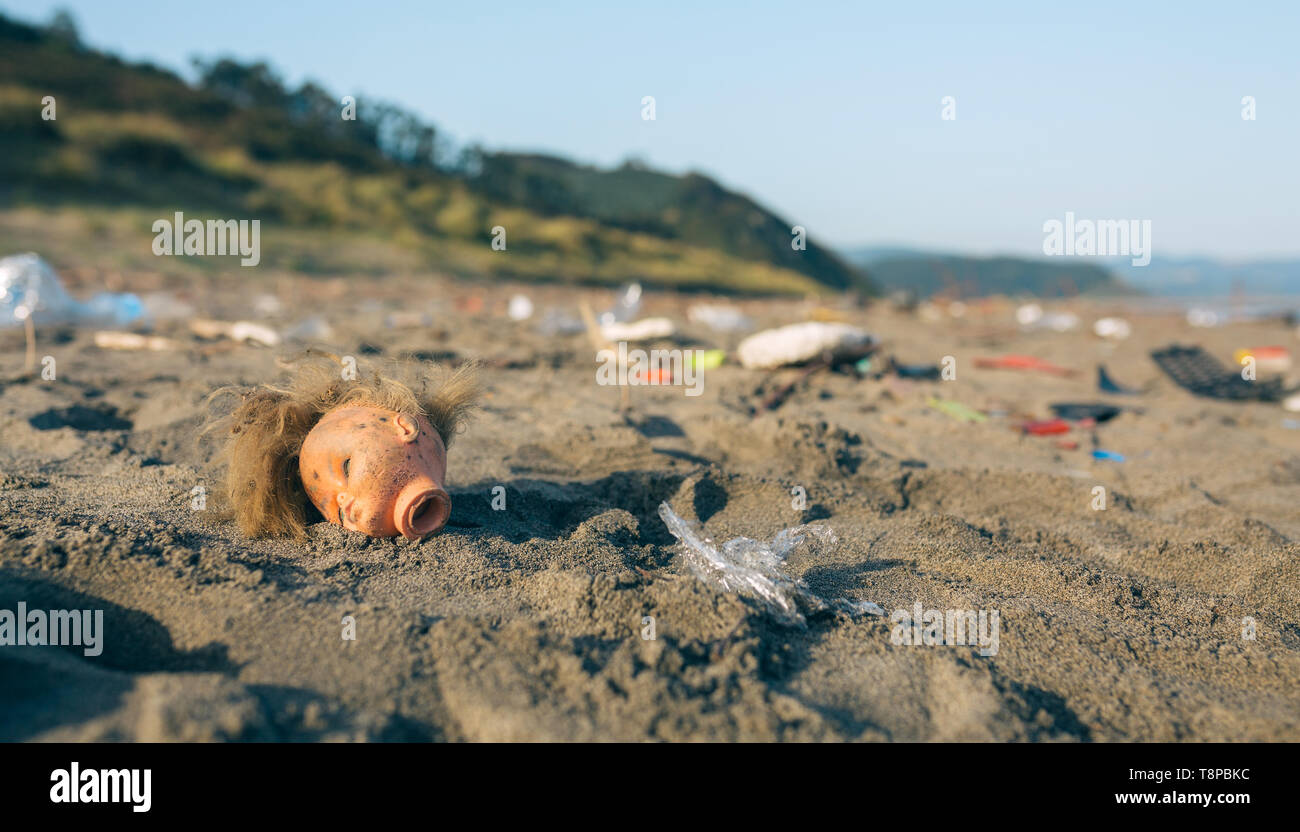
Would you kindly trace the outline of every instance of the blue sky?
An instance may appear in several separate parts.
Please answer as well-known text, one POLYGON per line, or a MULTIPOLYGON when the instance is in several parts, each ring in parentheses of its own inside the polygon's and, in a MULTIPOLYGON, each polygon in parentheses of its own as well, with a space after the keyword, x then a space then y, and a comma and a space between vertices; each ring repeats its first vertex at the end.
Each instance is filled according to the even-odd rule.
POLYGON ((1300 3, 759 3, 719 2, 589 3, 245 2, 206 4, 0 0, 0 9, 19 19, 45 21, 57 6, 71 9, 88 44, 186 72, 192 55, 267 59, 291 82, 314 78, 336 93, 366 93, 395 101, 429 118, 458 142, 479 141, 492 148, 545 151, 606 166, 633 154, 664 170, 707 172, 834 245, 897 243, 979 253, 1041 253, 1043 222, 1072 211, 1080 218, 1151 219, 1155 256, 1201 254, 1234 257, 1300 255, 1300 163, 1300 3), (642 121, 640 100, 655 96, 657 120, 642 121), (956 121, 940 119, 943 96, 956 98, 956 121), (1242 97, 1256 98, 1257 120, 1241 119, 1242 97))

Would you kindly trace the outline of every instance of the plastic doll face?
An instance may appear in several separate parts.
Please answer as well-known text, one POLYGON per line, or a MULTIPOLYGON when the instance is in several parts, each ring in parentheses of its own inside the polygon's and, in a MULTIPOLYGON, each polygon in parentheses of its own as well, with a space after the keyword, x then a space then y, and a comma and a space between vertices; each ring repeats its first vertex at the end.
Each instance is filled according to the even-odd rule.
POLYGON ((300 476, 309 498, 328 521, 374 537, 390 537, 400 534, 409 539, 417 539, 441 529, 450 515, 451 501, 444 488, 446 457, 444 443, 424 417, 415 418, 370 405, 345 405, 325 414, 304 440, 299 457, 300 476))

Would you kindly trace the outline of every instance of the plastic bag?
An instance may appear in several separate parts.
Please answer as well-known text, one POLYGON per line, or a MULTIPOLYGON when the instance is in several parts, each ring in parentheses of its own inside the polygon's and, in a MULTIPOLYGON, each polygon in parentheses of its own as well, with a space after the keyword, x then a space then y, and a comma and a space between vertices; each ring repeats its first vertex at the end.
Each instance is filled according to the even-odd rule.
POLYGON ((631 283, 622 288, 614 305, 599 316, 598 322, 603 325, 629 322, 636 318, 640 309, 641 303, 642 288, 639 283, 631 283))
POLYGON ((803 363, 828 354, 834 359, 848 357, 859 358, 877 343, 874 336, 857 327, 842 323, 829 323, 812 321, 763 331, 747 338, 739 344, 737 351, 742 365, 747 368, 768 369, 803 363))
POLYGON ((147 317, 143 302, 134 294, 100 293, 83 303, 68 295, 55 271, 39 255, 29 253, 0 258, 0 328, 20 326, 29 316, 36 324, 64 324, 124 327, 145 321, 147 317))
POLYGON ((883 611, 877 604, 841 599, 828 603, 816 595, 800 580, 790 578, 780 570, 787 556, 809 536, 824 544, 834 544, 838 542, 833 530, 821 525, 802 525, 780 531, 770 543, 740 537, 727 541, 719 550, 708 537, 703 537, 693 525, 676 514, 665 501, 659 508, 659 513, 668 529, 683 545, 684 557, 689 569, 700 580, 757 601, 771 614, 783 623, 806 626, 804 614, 837 610, 853 615, 869 614, 884 615, 883 611))
POLYGON ((753 328, 753 321, 737 308, 718 304, 697 304, 690 307, 687 312, 688 319, 693 323, 706 326, 715 331, 722 332, 731 332, 747 330, 753 328))

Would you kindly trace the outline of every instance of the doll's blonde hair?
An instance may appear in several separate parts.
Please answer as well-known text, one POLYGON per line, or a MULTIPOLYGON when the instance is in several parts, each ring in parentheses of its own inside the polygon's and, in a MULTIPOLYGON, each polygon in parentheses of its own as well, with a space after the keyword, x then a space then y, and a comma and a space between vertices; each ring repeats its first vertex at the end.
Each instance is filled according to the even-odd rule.
POLYGON ((475 406, 479 392, 474 365, 466 365, 452 372, 435 365, 412 363, 386 365, 383 371, 357 368, 354 379, 345 378, 338 357, 318 351, 310 351, 289 362, 292 377, 285 386, 264 385, 252 388, 226 387, 211 394, 210 403, 234 394, 240 398, 230 413, 216 418, 204 432, 224 435, 224 444, 217 462, 225 464, 225 494, 241 531, 252 537, 273 536, 304 537, 308 501, 299 476, 298 459, 303 440, 327 412, 344 405, 373 405, 415 418, 423 415, 448 447, 475 406))

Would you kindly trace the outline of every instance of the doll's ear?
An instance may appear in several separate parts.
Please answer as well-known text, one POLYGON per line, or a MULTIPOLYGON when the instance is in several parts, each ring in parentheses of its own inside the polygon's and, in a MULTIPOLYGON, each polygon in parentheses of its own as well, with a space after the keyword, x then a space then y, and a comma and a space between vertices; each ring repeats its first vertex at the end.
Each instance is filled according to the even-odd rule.
POLYGON ((397 414, 393 420, 394 429, 400 441, 407 443, 413 442, 418 438, 419 432, 419 427, 417 421, 404 414, 397 414))

